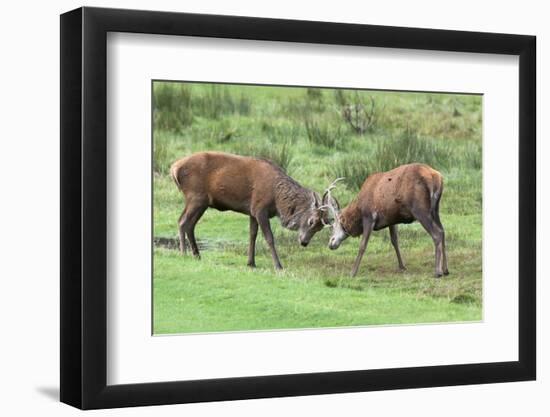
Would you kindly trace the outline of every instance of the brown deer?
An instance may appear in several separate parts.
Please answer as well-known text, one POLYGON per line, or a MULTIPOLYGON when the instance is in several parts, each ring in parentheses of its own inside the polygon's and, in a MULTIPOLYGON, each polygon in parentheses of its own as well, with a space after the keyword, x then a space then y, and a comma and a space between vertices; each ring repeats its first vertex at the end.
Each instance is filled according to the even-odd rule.
POLYGON ((337 180, 330 185, 322 199, 327 202, 326 206, 332 211, 334 219, 332 232, 329 242, 329 248, 334 250, 349 236, 357 237, 362 235, 359 251, 350 276, 356 276, 372 231, 389 227, 390 239, 396 253, 400 271, 405 269, 398 245, 397 225, 418 220, 432 238, 435 246, 435 276, 449 275, 445 245, 445 232, 439 216, 439 205, 443 189, 443 179, 441 174, 427 165, 415 163, 400 166, 392 170, 368 176, 355 199, 341 211, 338 202, 331 194, 337 180))
POLYGON ((279 217, 283 227, 299 231, 299 241, 302 246, 307 246, 313 235, 322 229, 328 213, 321 208, 321 202, 318 194, 302 186, 271 161, 267 160, 218 152, 200 152, 174 162, 169 171, 178 188, 185 195, 185 207, 179 219, 179 239, 181 252, 186 254, 186 244, 185 237, 187 236, 194 256, 200 258, 194 232, 195 226, 208 207, 223 211, 230 210, 250 216, 250 238, 248 252, 248 265, 255 268, 255 244, 259 225, 270 250, 276 270, 282 268, 275 246, 269 219, 275 216, 279 217))

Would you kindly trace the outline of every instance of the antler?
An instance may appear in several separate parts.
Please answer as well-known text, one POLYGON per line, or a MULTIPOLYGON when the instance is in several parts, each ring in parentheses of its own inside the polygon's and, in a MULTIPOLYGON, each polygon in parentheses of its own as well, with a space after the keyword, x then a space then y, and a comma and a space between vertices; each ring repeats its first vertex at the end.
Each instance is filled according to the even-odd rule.
MULTIPOLYGON (((334 200, 331 194, 331 191, 336 188, 336 182, 346 179, 343 177, 334 180, 325 191, 323 195, 323 200, 325 200, 325 196, 328 196, 327 200, 327 204, 322 205, 318 208, 322 211, 327 208, 331 211, 336 221, 338 218, 338 213, 334 206, 332 205, 332 201, 334 200)), ((325 227, 329 227, 333 225, 327 224, 322 218, 321 220, 322 222, 325 227)))
POLYGON ((329 187, 324 191, 330 193, 331 190, 335 188, 336 188, 336 184, 337 182, 345 179, 345 177, 341 177, 336 179, 329 185, 329 187))

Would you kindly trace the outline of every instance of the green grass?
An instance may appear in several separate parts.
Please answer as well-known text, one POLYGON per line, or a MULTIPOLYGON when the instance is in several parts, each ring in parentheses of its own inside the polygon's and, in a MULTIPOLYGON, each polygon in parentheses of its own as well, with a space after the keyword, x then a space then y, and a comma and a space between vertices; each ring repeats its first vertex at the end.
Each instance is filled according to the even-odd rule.
POLYGON ((334 90, 245 86, 215 86, 204 84, 155 83, 155 119, 154 142, 154 236, 173 239, 177 238, 177 221, 184 205, 183 198, 167 174, 167 168, 175 159, 202 150, 217 150, 269 158, 278 163, 302 184, 321 193, 339 175, 347 178, 334 192, 343 206, 353 198, 367 174, 408 162, 426 162, 443 173, 445 185, 440 212, 446 230, 450 275, 440 280, 433 278, 434 250, 431 239, 418 223, 399 226, 400 246, 408 271, 398 272, 396 258, 386 230, 374 232, 357 278, 348 278, 358 247, 359 239, 348 238, 336 252, 327 248, 329 229, 318 233, 306 249, 299 246, 296 233, 283 229, 275 217, 271 222, 284 270, 276 273, 262 236, 258 235, 256 269, 247 269, 248 217, 239 214, 208 209, 196 228, 196 234, 203 248, 201 261, 182 256, 175 250, 156 248, 154 252, 154 330, 155 334, 390 324, 469 321, 482 319, 482 250, 481 96, 418 93, 362 92, 364 103, 376 102, 376 121, 365 133, 360 134, 349 125, 341 114, 341 102, 334 90))
MULTIPOLYGON (((350 279, 338 278, 337 267, 322 275, 314 274, 306 264, 287 263, 288 269, 278 274, 273 273, 269 259, 262 257, 259 268, 250 271, 232 250, 205 252, 202 260, 183 259, 172 251, 156 250, 154 255, 161 260, 161 274, 155 276, 155 306, 154 323, 155 333, 169 333, 325 327, 386 324, 423 323, 460 320, 480 320, 479 306, 467 299, 466 303, 453 302, 457 297, 433 297, 433 293, 450 293, 449 284, 446 280, 419 279, 412 276, 388 273, 386 279, 405 280, 410 287, 418 289, 418 294, 398 288, 395 284, 386 287, 380 279, 371 284, 364 277, 349 284, 350 279)), ((369 266, 371 270, 376 266, 381 266, 379 261, 369 266)), ((423 266, 410 265, 415 270, 423 266)))

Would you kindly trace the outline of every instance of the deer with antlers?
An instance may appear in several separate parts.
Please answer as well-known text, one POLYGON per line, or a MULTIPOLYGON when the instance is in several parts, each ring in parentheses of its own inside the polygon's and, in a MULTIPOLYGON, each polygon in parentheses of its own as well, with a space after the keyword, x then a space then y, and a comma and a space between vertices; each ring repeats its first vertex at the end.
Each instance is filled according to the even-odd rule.
POLYGON ((338 248, 342 242, 350 236, 355 237, 362 236, 358 254, 350 276, 356 276, 372 231, 389 227, 391 242, 395 250, 400 270, 405 270, 398 243, 397 225, 418 221, 431 236, 435 246, 435 276, 449 275, 445 245, 445 232, 439 216, 439 205, 443 190, 443 179, 440 173, 427 165, 415 163, 401 166, 389 171, 373 174, 367 177, 358 194, 342 211, 337 201, 331 194, 340 178, 333 182, 326 191, 323 200, 327 202, 321 208, 331 210, 333 219, 329 248, 333 250, 338 248))
POLYGON ((221 211, 232 210, 249 216, 250 234, 248 253, 248 266, 255 267, 255 244, 259 226, 270 249, 276 270, 282 268, 275 246, 273 234, 270 225, 270 218, 278 216, 284 228, 298 231, 299 243, 306 247, 313 235, 323 228, 323 224, 327 215, 326 211, 320 208, 322 203, 317 193, 302 186, 288 175, 277 165, 266 159, 248 157, 219 152, 199 152, 176 161, 171 165, 170 174, 177 187, 185 195, 185 207, 179 219, 179 236, 181 252, 186 253, 186 236, 189 241, 194 256, 200 258, 194 231, 197 223, 208 207, 221 211))

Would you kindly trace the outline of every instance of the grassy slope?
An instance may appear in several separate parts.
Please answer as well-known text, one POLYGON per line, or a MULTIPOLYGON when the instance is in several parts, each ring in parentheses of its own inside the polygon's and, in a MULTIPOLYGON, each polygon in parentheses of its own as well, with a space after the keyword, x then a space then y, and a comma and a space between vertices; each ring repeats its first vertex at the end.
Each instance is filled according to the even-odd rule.
MULTIPOLYGON (((196 234, 207 246, 200 261, 179 256, 175 251, 156 249, 154 260, 154 333, 321 327, 331 326, 480 320, 481 313, 481 172, 471 160, 472 145, 480 144, 481 98, 471 96, 389 93, 371 93, 384 106, 375 130, 363 136, 355 135, 342 126, 341 141, 331 148, 309 141, 297 109, 306 96, 303 89, 279 90, 271 88, 237 87, 229 91, 235 96, 246 95, 250 100, 250 109, 243 114, 233 113, 212 118, 193 115, 191 124, 177 132, 155 131, 155 145, 162 144, 163 153, 156 156, 160 166, 186 154, 200 150, 211 149, 249 153, 282 148, 286 143, 291 145, 290 174, 305 185, 321 192, 334 177, 339 161, 347 161, 358 155, 375 158, 376 143, 412 127, 419 136, 444 147, 451 159, 438 168, 445 176, 445 189, 440 215, 446 228, 451 276, 441 280, 433 279, 433 245, 430 238, 418 224, 400 226, 400 243, 408 272, 397 273, 395 256, 386 230, 374 233, 357 279, 347 277, 358 247, 358 240, 350 239, 336 252, 327 250, 328 229, 317 235, 306 250, 298 246, 296 234, 282 229, 276 218, 272 220, 278 250, 285 269, 281 274, 275 272, 261 235, 258 239, 257 270, 250 270, 245 266, 249 219, 236 213, 208 210, 197 226, 196 234)), ((164 171, 154 175, 154 236, 177 237, 176 221, 183 207, 183 199, 164 171)), ((330 93, 323 91, 324 106, 316 114, 337 125, 330 93)), ((355 194, 353 186, 339 187, 338 196, 343 204, 355 194)), ((192 94, 202 94, 208 86, 193 86, 192 94)))

